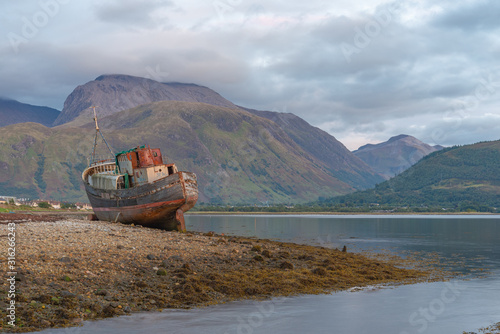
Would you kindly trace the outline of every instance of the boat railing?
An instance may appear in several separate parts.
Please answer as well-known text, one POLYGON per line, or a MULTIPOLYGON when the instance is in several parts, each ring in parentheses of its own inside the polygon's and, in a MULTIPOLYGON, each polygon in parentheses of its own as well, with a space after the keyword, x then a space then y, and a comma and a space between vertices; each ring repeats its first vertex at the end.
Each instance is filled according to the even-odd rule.
POLYGON ((102 164, 113 163, 115 162, 115 159, 111 158, 108 156, 106 157, 95 157, 90 161, 89 165, 90 167, 102 164))

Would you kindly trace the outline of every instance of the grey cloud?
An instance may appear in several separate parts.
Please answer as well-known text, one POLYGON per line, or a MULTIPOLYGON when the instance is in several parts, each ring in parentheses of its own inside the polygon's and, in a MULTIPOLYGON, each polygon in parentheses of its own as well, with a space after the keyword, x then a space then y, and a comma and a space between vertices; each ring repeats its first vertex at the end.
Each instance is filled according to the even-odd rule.
MULTIPOLYGON (((80 31, 81 40, 72 41, 70 36, 58 35, 58 43, 52 42, 50 29, 45 30, 23 47, 23 52, 14 57, 8 46, 1 43, 0 94, 29 103, 47 105, 60 109, 67 95, 76 87, 104 73, 120 73, 153 78, 162 81, 192 82, 210 87, 236 104, 252 108, 294 113, 342 140, 351 149, 362 140, 385 140, 394 135, 406 133, 425 141, 437 140, 439 144, 448 145, 494 138, 499 133, 494 116, 486 117, 487 113, 498 115, 500 87, 460 120, 460 127, 450 121, 449 111, 457 101, 473 99, 475 90, 480 82, 491 75, 494 82, 500 82, 500 46, 494 34, 496 26, 490 18, 498 13, 499 6, 493 2, 465 3, 447 1, 404 1, 389 23, 347 62, 341 47, 342 43, 355 44, 355 34, 376 18, 372 12, 363 12, 355 7, 373 6, 372 2, 350 4, 354 8, 350 13, 336 14, 341 5, 318 0, 288 3, 270 1, 262 4, 241 2, 221 21, 210 2, 204 4, 163 1, 113 1, 89 4, 77 3, 93 21, 79 24, 93 28, 80 31), (166 15, 164 8, 176 12, 167 28, 158 29, 159 17, 166 15), (431 15, 425 13, 431 6, 441 6, 444 10, 431 15), (440 128, 446 130, 444 135, 435 136, 440 128), (408 21, 408 14, 413 14, 417 19, 408 21)), ((381 3, 375 12, 388 9, 391 3, 381 3)))
POLYGON ((433 24, 434 24, 440 27, 451 27, 466 31, 477 30, 491 30, 500 28, 500 22, 499 18, 500 12, 500 2, 493 0, 469 2, 462 6, 457 6, 457 7, 447 11, 444 14, 433 20, 433 24))
POLYGON ((152 15, 155 10, 167 7, 172 7, 173 5, 172 1, 168 0, 149 0, 145 1, 123 0, 110 0, 99 3, 95 8, 95 15, 101 20, 107 23, 111 22, 127 26, 152 26, 152 15))

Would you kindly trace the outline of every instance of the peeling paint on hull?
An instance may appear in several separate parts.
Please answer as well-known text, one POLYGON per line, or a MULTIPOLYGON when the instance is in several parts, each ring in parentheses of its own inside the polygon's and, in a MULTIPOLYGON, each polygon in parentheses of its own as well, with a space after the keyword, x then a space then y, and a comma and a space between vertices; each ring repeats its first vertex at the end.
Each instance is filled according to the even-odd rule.
POLYGON ((98 219, 106 221, 114 221, 129 224, 133 224, 170 230, 185 231, 185 226, 183 214, 194 206, 198 198, 198 192, 196 174, 187 172, 178 172, 154 182, 126 189, 115 189, 111 190, 94 188, 89 183, 84 181, 85 188, 90 202, 98 219))

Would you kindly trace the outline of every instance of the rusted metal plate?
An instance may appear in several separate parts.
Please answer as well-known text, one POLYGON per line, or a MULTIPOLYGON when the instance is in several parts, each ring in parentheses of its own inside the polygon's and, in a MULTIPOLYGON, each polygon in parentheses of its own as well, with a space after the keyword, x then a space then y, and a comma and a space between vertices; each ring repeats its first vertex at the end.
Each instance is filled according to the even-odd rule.
POLYGON ((143 148, 145 149, 140 149, 137 151, 139 160, 139 166, 142 167, 149 167, 154 165, 154 161, 152 151, 151 153, 151 149, 147 148, 143 148))

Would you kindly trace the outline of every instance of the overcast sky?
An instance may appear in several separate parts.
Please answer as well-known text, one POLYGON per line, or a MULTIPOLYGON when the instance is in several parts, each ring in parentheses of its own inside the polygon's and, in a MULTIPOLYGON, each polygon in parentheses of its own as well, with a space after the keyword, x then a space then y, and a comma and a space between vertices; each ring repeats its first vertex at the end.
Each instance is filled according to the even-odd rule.
POLYGON ((196 83, 210 87, 236 104, 251 108, 293 113, 336 137, 351 150, 367 143, 377 143, 399 134, 410 134, 430 144, 453 145, 500 139, 500 1, 468 1, 426 0, 417 1, 343 0, 282 1, 278 0, 155 0, 143 1, 121 0, 41 0, 37 1, 3 1, 0 5, 0 95, 35 105, 45 105, 61 110, 65 99, 76 86, 92 80, 102 74, 120 73, 152 78, 164 82, 172 81, 196 83))

